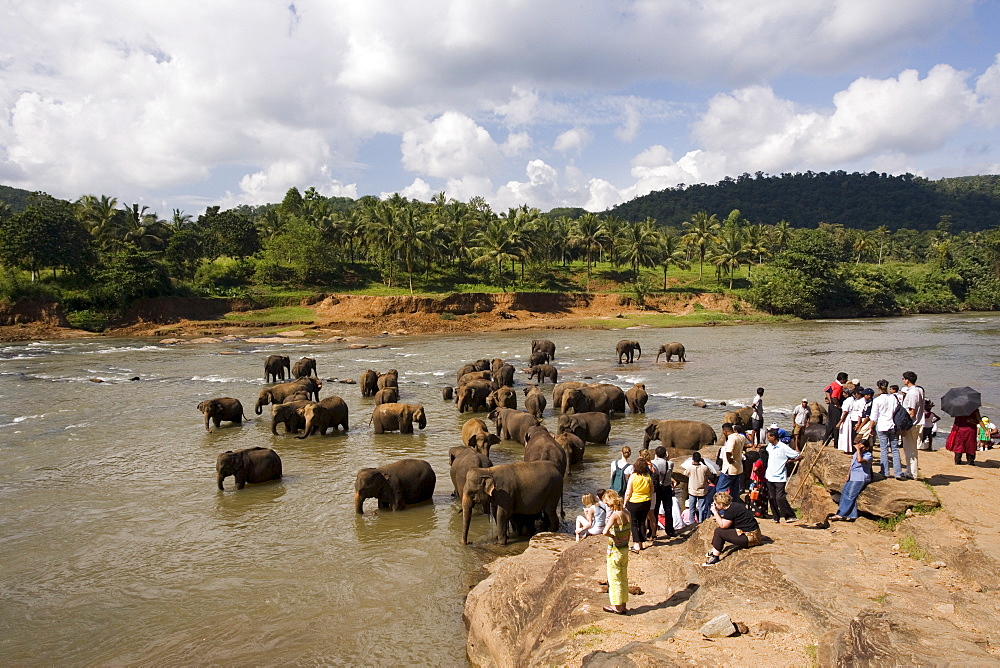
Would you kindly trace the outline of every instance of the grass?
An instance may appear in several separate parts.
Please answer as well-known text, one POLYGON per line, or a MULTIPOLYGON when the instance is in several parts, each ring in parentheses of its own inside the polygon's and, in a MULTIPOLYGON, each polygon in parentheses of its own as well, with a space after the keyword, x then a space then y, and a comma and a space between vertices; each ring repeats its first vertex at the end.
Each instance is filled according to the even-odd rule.
POLYGON ((223 317, 223 321, 238 322, 251 322, 265 324, 297 322, 298 323, 311 323, 315 321, 316 314, 312 308, 298 306, 282 306, 262 310, 228 313, 223 317))
POLYGON ((572 636, 593 635, 600 635, 606 633, 606 631, 595 625, 589 625, 591 626, 584 627, 575 631, 571 634, 572 636))
POLYGON ((582 319, 580 323, 585 326, 601 329, 622 329, 627 327, 644 326, 653 328, 682 327, 724 324, 747 323, 765 323, 788 322, 797 320, 790 316, 776 316, 764 314, 755 314, 749 315, 724 313, 717 311, 702 310, 692 314, 681 315, 660 313, 631 315, 625 315, 620 318, 596 318, 582 319))
MULTIPOLYGON (((887 518, 881 518, 876 521, 876 525, 881 529, 889 531, 894 531, 907 517, 905 511, 894 516, 887 518)), ((930 515, 936 513, 941 509, 941 505, 933 506, 929 506, 922 504, 916 504, 911 510, 913 515, 930 515)))
POLYGON ((818 657, 818 644, 809 644, 805 646, 805 653, 809 656, 812 666, 819 666, 818 657))
POLYGON ((884 604, 887 598, 887 594, 882 594, 874 597, 870 597, 870 600, 880 604, 884 604))
POLYGON ((905 552, 909 554, 910 558, 920 561, 925 561, 929 559, 930 555, 924 548, 920 546, 916 539, 911 536, 905 536, 900 539, 899 545, 901 552, 905 552))

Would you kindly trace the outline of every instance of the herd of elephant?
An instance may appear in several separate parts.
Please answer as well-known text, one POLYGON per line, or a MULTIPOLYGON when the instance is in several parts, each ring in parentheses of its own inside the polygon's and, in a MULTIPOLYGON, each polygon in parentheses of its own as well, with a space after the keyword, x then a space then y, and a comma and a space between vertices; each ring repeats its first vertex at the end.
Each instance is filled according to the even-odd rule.
MULTIPOLYGON (((484 411, 496 429, 494 434, 485 420, 476 416, 463 423, 460 444, 449 449, 450 474, 455 496, 461 501, 463 516, 462 544, 466 543, 475 508, 492 518, 498 542, 506 544, 509 529, 531 532, 540 521, 542 530, 558 529, 565 477, 569 475, 571 465, 582 464, 586 443, 607 444, 612 426, 610 417, 616 413, 644 413, 648 398, 644 383, 637 383, 626 391, 611 383, 558 382, 554 365, 555 344, 548 340, 532 340, 527 372, 529 383, 522 389, 524 410, 519 409, 514 366, 499 358, 474 360, 458 369, 455 385, 442 388, 442 399, 456 403, 459 412, 484 411), (524 448, 523 461, 495 466, 490 459, 490 448, 503 440, 520 443, 524 448), (560 411, 555 434, 540 423, 549 403, 539 384, 552 381, 551 412, 560 411)), ((271 405, 271 433, 278 436, 277 425, 300 440, 329 429, 348 431, 348 406, 340 396, 318 399, 322 387, 313 358, 303 358, 291 366, 289 357, 273 355, 265 361, 265 379, 276 383, 260 390, 254 413, 261 415, 264 406, 271 405), (294 379, 285 382, 286 369, 294 379)), ((375 468, 363 468, 356 474, 354 508, 362 514, 365 499, 376 498, 381 509, 402 510, 409 505, 431 500, 437 476, 428 461, 406 459, 375 468)), ((399 403, 399 374, 394 368, 382 374, 370 369, 360 375, 361 396, 374 398, 375 404, 370 423, 376 434, 394 431, 413 434, 414 422, 422 430, 428 425, 423 405, 399 403)), ((257 447, 221 453, 217 461, 217 484, 221 491, 225 477, 234 476, 237 488, 281 478, 281 458, 271 448, 257 447)), ((670 451, 691 451, 716 443, 716 431, 707 423, 691 420, 653 420, 644 429, 643 448, 658 440, 670 451)), ((199 403, 207 431, 225 421, 240 424, 246 417, 238 398, 220 397, 199 403)), ((616 348, 620 359, 631 363, 633 351, 642 354, 637 341, 621 341, 616 348)), ((673 343, 660 346, 660 353, 685 361, 683 344, 673 343)))

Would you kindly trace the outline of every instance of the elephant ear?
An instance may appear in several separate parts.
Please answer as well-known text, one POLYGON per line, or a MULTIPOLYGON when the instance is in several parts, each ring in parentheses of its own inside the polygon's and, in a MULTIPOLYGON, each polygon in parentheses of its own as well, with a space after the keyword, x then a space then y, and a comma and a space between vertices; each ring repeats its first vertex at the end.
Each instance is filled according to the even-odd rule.
POLYGON ((501 439, 496 435, 491 433, 488 438, 487 440, 488 444, 492 445, 496 445, 500 443, 501 439))
POLYGON ((645 433, 651 437, 655 435, 659 423, 655 420, 650 420, 650 421, 645 429, 645 433))
POLYGON ((492 496, 495 490, 495 484, 492 475, 488 475, 483 477, 483 489, 487 496, 493 497, 492 496))

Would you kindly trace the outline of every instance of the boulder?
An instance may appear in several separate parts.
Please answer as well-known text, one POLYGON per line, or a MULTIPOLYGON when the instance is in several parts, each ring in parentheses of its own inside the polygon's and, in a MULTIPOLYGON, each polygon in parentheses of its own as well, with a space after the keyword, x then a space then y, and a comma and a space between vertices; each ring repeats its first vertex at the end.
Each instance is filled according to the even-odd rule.
POLYGON ((728 614, 723 614, 713 618, 702 626, 699 631, 704 636, 708 638, 719 638, 728 637, 736 634, 737 630, 728 614))
POLYGON ((696 407, 703 408, 707 407, 707 403, 705 401, 701 400, 695 400, 692 404, 692 406, 696 407))
POLYGON ((913 507, 920 506, 927 508, 936 507, 941 504, 931 491, 923 483, 913 480, 898 481, 893 478, 888 478, 870 483, 861 493, 858 498, 859 510, 865 514, 884 518, 893 517, 905 512, 913 507))

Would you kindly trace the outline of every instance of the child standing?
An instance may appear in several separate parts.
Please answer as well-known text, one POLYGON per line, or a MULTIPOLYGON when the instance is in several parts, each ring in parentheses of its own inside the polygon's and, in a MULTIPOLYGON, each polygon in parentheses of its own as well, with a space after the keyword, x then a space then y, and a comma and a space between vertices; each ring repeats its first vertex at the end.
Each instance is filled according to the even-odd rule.
POLYGON ((924 415, 923 426, 921 435, 922 445, 924 450, 932 450, 932 445, 934 433, 934 424, 940 420, 939 416, 931 411, 935 404, 930 400, 925 400, 924 405, 924 415))

